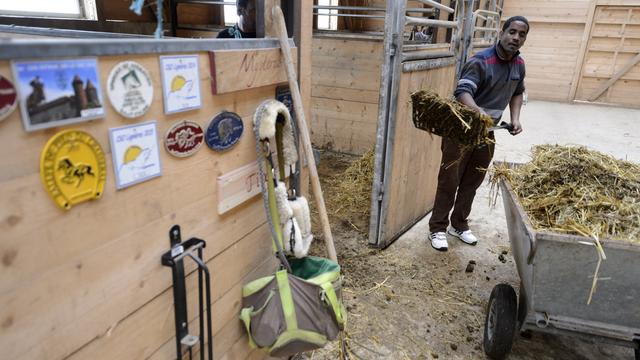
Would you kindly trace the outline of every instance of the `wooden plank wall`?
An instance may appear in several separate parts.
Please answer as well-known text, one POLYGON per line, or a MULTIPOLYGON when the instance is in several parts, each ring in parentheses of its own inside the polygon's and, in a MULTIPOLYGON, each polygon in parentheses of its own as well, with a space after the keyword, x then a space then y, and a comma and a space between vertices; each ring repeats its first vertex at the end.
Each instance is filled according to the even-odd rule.
POLYGON ((577 88, 576 99, 581 100, 594 100, 598 102, 609 103, 636 107, 640 107, 640 64, 630 64, 640 52, 640 0, 633 6, 597 6, 594 16, 579 83, 577 88), (595 92, 605 84, 613 76, 628 64, 630 65, 629 70, 625 73, 597 98, 593 98, 595 92))
MULTIPOLYGON (((168 230, 174 224, 182 225, 184 240, 194 235, 208 242, 204 254, 212 275, 214 346, 216 358, 237 359, 261 357, 260 353, 250 352, 238 318, 242 285, 275 269, 261 198, 256 197, 223 216, 217 216, 216 177, 254 161, 256 157, 251 117, 261 101, 274 97, 275 85, 215 96, 211 95, 208 53, 199 53, 200 79, 203 107, 199 110, 164 116, 158 55, 100 57, 99 61, 104 100, 108 102, 104 90, 109 70, 120 61, 135 59, 149 70, 155 82, 154 101, 149 112, 140 120, 123 119, 107 104, 105 118, 71 126, 91 133, 101 145, 107 156, 107 182, 101 200, 77 205, 68 212, 59 210, 45 191, 39 176, 40 154, 47 140, 60 129, 54 129, 25 133, 17 110, 0 124, 0 139, 6 150, 0 158, 0 332, 1 358, 18 360, 35 359, 173 359, 175 335, 171 270, 161 266, 160 255, 169 249, 168 230), (224 153, 216 153, 204 147, 192 157, 184 159, 172 157, 160 148, 163 176, 120 191, 115 188, 107 129, 147 120, 156 120, 160 137, 176 121, 188 119, 206 126, 212 117, 223 110, 235 111, 244 119, 245 131, 236 148, 224 153)), ((189 266, 188 288, 190 329, 197 334, 197 284, 193 266, 189 266)), ((0 74, 12 79, 9 62, 1 61, 0 74)))
POLYGON ((579 70, 578 62, 591 0, 541 0, 537 1, 523 0, 505 0, 503 20, 515 15, 523 15, 529 19, 531 28, 527 41, 521 51, 526 64, 527 72, 526 80, 527 92, 530 99, 562 101, 569 101, 573 100, 570 95, 575 73, 579 70))
POLYGON ((447 97, 451 95, 455 82, 455 64, 444 67, 428 70, 405 73, 401 76, 397 101, 396 124, 394 139, 391 176, 386 180, 390 182, 388 186, 389 206, 387 210, 381 243, 387 243, 398 234, 404 231, 432 209, 437 185, 437 178, 441 156, 440 146, 441 138, 415 128, 412 121, 412 106, 410 100, 410 94, 421 89, 433 89, 443 96, 447 97))
POLYGON ((311 134, 314 145, 346 153, 361 154, 373 148, 375 144, 378 110, 378 103, 380 84, 380 68, 382 64, 382 56, 383 44, 381 39, 351 39, 335 37, 314 36, 311 53, 312 64, 311 79, 311 134))

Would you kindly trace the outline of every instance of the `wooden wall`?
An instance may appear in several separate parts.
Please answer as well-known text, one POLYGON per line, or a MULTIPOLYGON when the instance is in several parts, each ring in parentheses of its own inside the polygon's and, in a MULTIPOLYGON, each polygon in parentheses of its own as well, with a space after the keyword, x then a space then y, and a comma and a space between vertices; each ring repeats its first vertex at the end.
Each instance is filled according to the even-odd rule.
POLYGON ((381 39, 355 39, 335 37, 314 36, 311 53, 312 64, 311 79, 311 133, 313 145, 351 154, 362 154, 375 146, 380 84, 383 44, 381 39))
MULTIPOLYGON (((40 153, 48 139, 61 128, 25 133, 18 110, 0 124, 0 139, 6 147, 0 159, 0 350, 2 358, 18 360, 35 359, 175 359, 175 336, 171 269, 160 265, 160 255, 169 249, 168 231, 173 224, 181 224, 184 240, 194 235, 207 241, 204 256, 212 275, 214 349, 216 359, 240 359, 262 357, 261 353, 250 351, 238 318, 242 285, 275 269, 261 198, 256 197, 223 216, 217 214, 216 177, 256 160, 255 144, 252 132, 252 115, 261 101, 274 97, 275 85, 213 96, 210 90, 210 75, 208 53, 199 53, 200 79, 203 108, 170 116, 163 113, 158 55, 113 56, 99 58, 104 101, 108 102, 105 91, 106 76, 114 65, 123 60, 134 60, 144 65, 151 73, 155 83, 154 101, 149 112, 139 120, 124 119, 106 104, 106 118, 65 127, 84 130, 94 136, 101 145, 107 157, 107 181, 102 199, 77 205, 68 212, 59 210, 43 188, 39 172, 40 153), (181 159, 170 156, 161 148, 162 176, 120 191, 115 188, 107 129, 148 120, 157 120, 159 137, 176 121, 188 119, 206 126, 212 117, 223 110, 235 111, 244 119, 245 130, 240 142, 229 152, 216 153, 204 147, 191 158, 181 159)), ((188 288, 190 327, 192 333, 197 333, 197 284, 193 266, 189 266, 188 288)), ((0 74, 12 80, 9 62, 0 61, 0 74)))
POLYGON ((599 4, 595 9, 587 44, 586 43, 582 69, 576 91, 576 99, 581 100, 618 104, 625 106, 640 107, 640 54, 640 1, 636 1, 634 5, 626 6, 599 4))
POLYGON ((521 51, 525 60, 527 71, 526 81, 527 91, 530 99, 565 101, 573 100, 570 96, 575 74, 578 69, 578 63, 583 35, 591 1, 587 0, 541 0, 537 1, 521 0, 505 0, 503 19, 516 15, 523 15, 529 19, 531 28, 527 41, 521 51))

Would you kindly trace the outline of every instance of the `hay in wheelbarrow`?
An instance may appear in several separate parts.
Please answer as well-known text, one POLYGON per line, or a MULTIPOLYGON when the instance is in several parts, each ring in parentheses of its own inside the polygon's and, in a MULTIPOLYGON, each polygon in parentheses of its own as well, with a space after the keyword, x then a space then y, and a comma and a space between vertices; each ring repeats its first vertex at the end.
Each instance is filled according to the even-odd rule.
POLYGON ((444 137, 453 139, 464 145, 475 145, 492 142, 490 138, 488 129, 493 125, 493 120, 488 116, 480 113, 454 100, 446 99, 442 97, 430 90, 423 90, 415 92, 411 95, 413 108, 413 121, 416 128, 444 137))
POLYGON ((607 238, 640 243, 640 165, 626 161, 616 159, 611 156, 579 146, 540 145, 532 148, 532 161, 512 169, 507 164, 494 166, 492 173, 492 180, 494 184, 500 179, 506 179, 511 185, 534 227, 539 230, 601 238, 607 238))

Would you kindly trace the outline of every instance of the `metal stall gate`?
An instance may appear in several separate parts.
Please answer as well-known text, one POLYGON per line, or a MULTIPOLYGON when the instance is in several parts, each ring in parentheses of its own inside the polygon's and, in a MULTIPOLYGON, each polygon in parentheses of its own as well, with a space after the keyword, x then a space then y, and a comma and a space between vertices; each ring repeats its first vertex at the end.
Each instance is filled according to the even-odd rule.
POLYGON ((388 1, 385 23, 384 62, 381 74, 381 80, 374 176, 372 187, 369 244, 384 249, 429 212, 433 205, 441 156, 440 137, 415 129, 411 119, 412 113, 410 97, 413 92, 429 88, 446 97, 451 96, 461 66, 471 54, 473 46, 494 42, 499 24, 499 15, 494 1, 488 10, 472 0, 458 1, 454 8, 431 0, 419 0, 419 2, 437 9, 439 16, 432 18, 407 16, 406 1, 388 1), (419 43, 411 36, 405 36, 408 27, 424 26, 451 31, 449 39, 439 43, 419 43))

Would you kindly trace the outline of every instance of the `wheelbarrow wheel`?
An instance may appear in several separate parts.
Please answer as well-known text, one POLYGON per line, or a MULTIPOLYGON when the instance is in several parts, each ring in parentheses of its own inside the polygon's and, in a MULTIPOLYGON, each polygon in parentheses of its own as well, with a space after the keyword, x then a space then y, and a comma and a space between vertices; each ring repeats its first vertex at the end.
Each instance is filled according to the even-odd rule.
POLYGON ((485 353, 492 359, 504 359, 511 349, 517 321, 517 312, 518 308, 517 301, 517 296, 513 287, 507 284, 498 284, 493 289, 489 300, 485 322, 483 344, 485 353))

